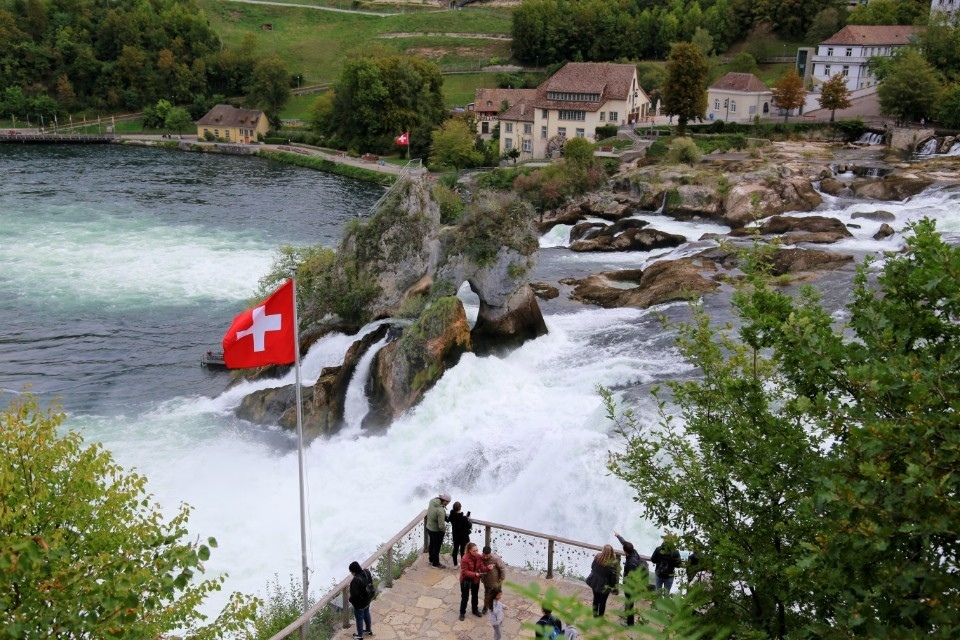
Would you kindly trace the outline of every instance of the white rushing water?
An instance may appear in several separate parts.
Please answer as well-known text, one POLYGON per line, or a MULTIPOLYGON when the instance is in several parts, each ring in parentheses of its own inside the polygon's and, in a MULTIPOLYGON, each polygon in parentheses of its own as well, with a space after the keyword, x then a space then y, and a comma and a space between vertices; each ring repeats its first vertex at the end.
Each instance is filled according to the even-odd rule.
MULTIPOLYGON (((653 310, 604 310, 557 301, 542 304, 550 333, 502 357, 465 355, 414 408, 381 435, 367 436, 354 427, 332 438, 313 441, 307 452, 309 561, 313 596, 343 577, 350 560, 365 558, 426 506, 428 498, 446 490, 476 517, 599 544, 610 542, 615 528, 648 554, 659 540, 659 532, 642 520, 631 489, 605 471, 608 452, 620 444, 605 416, 596 385, 637 390, 642 420, 656 419, 644 385, 691 372, 678 356, 656 318, 660 312, 683 312, 684 304, 653 310)), ((109 411, 69 411, 68 425, 110 449, 120 463, 149 477, 148 489, 169 514, 183 501, 193 506, 190 532, 219 539, 207 570, 229 573, 226 590, 260 593, 276 573, 283 584, 300 573, 298 469, 293 434, 240 422, 232 413, 244 395, 255 389, 292 383, 292 373, 281 380, 240 383, 227 389, 228 377, 210 378, 201 390, 168 392, 162 387, 148 399, 126 399, 122 392, 109 411)), ((68 318, 118 308, 149 313, 178 303, 195 318, 214 315, 194 343, 214 343, 269 268, 276 245, 236 225, 228 229, 165 222, 157 217, 65 206, 31 213, 31 219, 0 216, 0 230, 8 240, 0 244, 0 294, 21 302, 33 297, 68 318)), ((882 209, 896 214, 895 230, 924 215, 935 217, 942 232, 960 234, 957 190, 935 189, 902 203, 864 203, 829 198, 820 212, 860 226, 853 238, 833 246, 833 250, 875 253, 902 247, 902 236, 878 242, 871 239, 881 223, 852 217, 855 212, 882 209)), ((584 272, 641 267, 656 257, 645 254, 575 254, 565 249, 569 228, 556 230, 542 241, 541 267, 533 279, 556 280, 569 268, 584 272)), ((337 365, 355 338, 333 333, 315 344, 303 360, 304 383, 314 383, 323 367, 337 365)), ((703 234, 727 231, 714 223, 687 224, 644 213, 655 228, 697 239, 703 234)), ((363 419, 364 397, 351 396, 351 423, 363 419)), ((153 340, 154 327, 144 321, 135 340, 153 340)), ((700 247, 693 244, 655 254, 685 255, 700 247)), ((200 329, 166 318, 185 336, 200 329)), ((123 387, 129 383, 121 377, 95 383, 123 387)), ((210 601, 211 614, 226 600, 225 592, 210 601)), ((176 381, 149 374, 161 386, 176 381)), ((199 354, 172 354, 176 362, 199 354)))

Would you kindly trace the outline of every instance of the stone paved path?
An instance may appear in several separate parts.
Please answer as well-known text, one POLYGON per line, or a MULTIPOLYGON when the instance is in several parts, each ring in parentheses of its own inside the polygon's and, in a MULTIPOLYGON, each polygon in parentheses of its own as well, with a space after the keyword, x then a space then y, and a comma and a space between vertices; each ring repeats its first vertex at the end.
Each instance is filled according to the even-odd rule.
MULTIPOLYGON (((371 606, 374 640, 411 640, 425 638, 460 640, 490 640, 494 634, 487 615, 481 618, 472 615, 468 607, 465 621, 458 621, 460 596, 457 569, 449 565, 443 569, 430 566, 425 555, 421 555, 412 567, 408 568, 391 589, 383 589, 371 606)), ((534 637, 532 630, 521 629, 522 622, 535 622, 541 615, 539 605, 505 588, 503 599, 507 609, 501 629, 504 640, 534 637)), ((536 581, 544 588, 552 585, 565 595, 578 594, 586 603, 591 601, 590 589, 582 582, 570 582, 557 577, 548 581, 543 574, 508 567, 507 581, 526 584, 536 581)), ((335 640, 348 640, 356 629, 352 623, 350 627, 335 635, 335 640)), ((483 590, 480 586, 480 607, 482 608, 483 590)))

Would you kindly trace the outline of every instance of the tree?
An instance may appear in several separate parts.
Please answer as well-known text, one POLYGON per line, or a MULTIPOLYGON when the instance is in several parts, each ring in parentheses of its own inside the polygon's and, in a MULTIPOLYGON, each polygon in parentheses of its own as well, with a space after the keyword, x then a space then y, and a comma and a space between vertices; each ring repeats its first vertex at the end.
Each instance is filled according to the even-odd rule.
POLYGON ((611 455, 610 469, 633 486, 646 515, 658 525, 680 531, 684 546, 701 553, 711 577, 703 585, 711 604, 703 609, 703 629, 730 627, 744 637, 818 637, 953 638, 960 632, 960 592, 954 589, 960 544, 957 536, 960 446, 954 410, 960 399, 960 249, 942 241, 929 219, 911 226, 906 252, 888 260, 872 286, 870 262, 859 266, 845 324, 838 327, 833 313, 823 308, 813 287, 804 287, 796 299, 767 282, 771 248, 756 249, 741 261, 748 275, 732 298, 739 329, 712 327, 704 312, 695 306, 692 323, 679 327, 679 348, 699 373, 696 379, 668 383, 675 406, 662 399, 656 426, 631 413, 617 415, 610 392, 604 392, 609 413, 626 437, 626 450, 611 455))
POLYGON ((845 109, 851 106, 850 93, 846 85, 846 78, 838 72, 822 85, 819 103, 822 108, 831 110, 831 116, 830 121, 834 123, 835 117, 835 111, 838 109, 845 109))
POLYGON ((183 129, 192 127, 194 122, 189 113, 185 108, 179 107, 173 107, 168 112, 164 122, 166 128, 176 130, 178 134, 182 134, 183 129))
POLYGON ((702 118, 706 111, 707 103, 706 82, 709 71, 709 65, 706 58, 697 46, 690 43, 679 42, 673 45, 667 65, 667 78, 662 90, 665 113, 678 117, 678 134, 683 136, 687 122, 695 118, 702 118))
POLYGON ((482 162, 484 156, 476 150, 474 145, 475 133, 469 129, 465 122, 457 117, 447 121, 437 130, 433 132, 430 150, 430 163, 435 166, 452 166, 457 170, 467 167, 476 166, 482 162))
POLYGON ((280 117, 280 113, 290 96, 290 74, 280 59, 274 56, 258 62, 254 67, 252 77, 247 89, 247 101, 250 105, 263 111, 267 116, 273 129, 278 130, 283 126, 280 117))
POLYGON ((759 68, 757 62, 753 55, 745 51, 740 51, 731 61, 728 67, 730 72, 747 73, 757 74, 759 68))
POLYGON ((909 121, 915 121, 923 117, 929 119, 935 113, 943 83, 937 71, 917 52, 911 49, 903 50, 892 60, 888 74, 877 89, 881 112, 909 121))
POLYGON ((791 69, 786 73, 777 81, 772 89, 773 99, 774 103, 780 108, 784 110, 785 123, 788 119, 790 110, 802 107, 805 103, 806 92, 803 86, 803 80, 800 78, 795 69, 791 69))
POLYGON ((0 634, 7 638, 155 638, 184 633, 196 638, 217 638, 244 628, 259 601, 235 594, 214 624, 199 626, 204 617, 197 609, 211 592, 219 590, 224 577, 197 581, 216 541, 210 537, 205 545, 191 542, 187 527, 190 508, 184 504, 173 518, 165 522, 158 505, 150 503, 145 477, 125 472, 99 444, 85 447, 77 433, 58 433, 65 414, 41 409, 30 395, 20 395, 0 415, 0 634))
POLYGON ((939 105, 938 119, 943 126, 956 129, 960 127, 960 85, 955 85, 946 91, 939 105))

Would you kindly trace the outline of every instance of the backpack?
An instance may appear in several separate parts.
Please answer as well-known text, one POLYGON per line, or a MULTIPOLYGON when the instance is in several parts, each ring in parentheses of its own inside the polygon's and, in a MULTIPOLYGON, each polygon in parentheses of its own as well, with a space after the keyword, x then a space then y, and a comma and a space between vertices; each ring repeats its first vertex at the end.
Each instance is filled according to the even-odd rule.
POLYGON ((559 638, 563 639, 567 637, 564 631, 559 630, 555 628, 550 635, 549 638, 552 640, 559 638))
POLYGON ((366 594, 371 601, 377 597, 377 591, 376 584, 369 570, 366 569, 363 571, 365 578, 366 585, 365 583, 366 594))
POLYGON ((670 561, 669 557, 664 557, 659 560, 656 565, 655 570, 656 575, 661 578, 667 578, 670 576, 672 568, 672 564, 670 561))

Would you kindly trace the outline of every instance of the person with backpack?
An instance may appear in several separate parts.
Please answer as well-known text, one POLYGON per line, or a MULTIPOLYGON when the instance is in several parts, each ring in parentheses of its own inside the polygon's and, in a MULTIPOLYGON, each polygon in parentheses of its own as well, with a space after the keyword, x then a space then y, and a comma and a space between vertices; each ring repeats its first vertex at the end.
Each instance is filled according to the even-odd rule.
POLYGON ((353 577, 350 586, 349 602, 353 606, 357 632, 351 636, 356 640, 362 640, 365 636, 373 636, 371 621, 370 606, 376 592, 376 587, 370 571, 362 568, 358 562, 354 561, 349 564, 349 570, 353 577))
POLYGON ((669 532, 663 534, 663 542, 656 547, 651 557, 655 573, 655 588, 658 595, 669 595, 674 581, 676 568, 680 566, 682 562, 680 554, 676 547, 676 537, 669 532))
POLYGON ((469 519, 471 514, 469 510, 465 515, 462 511, 461 503, 459 501, 453 503, 451 512, 448 517, 451 527, 453 547, 452 555, 453 561, 453 565, 457 566, 458 560, 465 552, 466 546, 470 541, 470 534, 472 530, 472 524, 469 519))
POLYGON ((535 635, 536 639, 549 640, 552 638, 563 637, 563 626, 560 620, 552 615, 552 611, 542 607, 542 616, 537 622, 535 628, 535 635))
POLYGON ((483 563, 482 558, 475 543, 468 543, 466 552, 461 559, 460 566, 460 576, 461 598, 459 620, 464 621, 468 597, 471 601, 473 615, 480 617, 484 616, 478 608, 479 585, 488 567, 483 563))
POLYGON ((593 609, 594 617, 602 617, 605 612, 606 603, 610 593, 618 594, 619 572, 619 564, 617 556, 611 545, 604 545, 602 551, 595 556, 591 566, 591 572, 586 581, 593 591, 593 609))
POLYGON ((430 500, 426 518, 425 527, 428 537, 428 547, 429 561, 432 566, 440 568, 444 567, 439 558, 446 529, 447 516, 446 511, 446 506, 451 500, 450 494, 442 493, 430 500))
POLYGON ((625 607, 627 614, 626 622, 627 626, 634 626, 635 622, 635 615, 633 609, 636 594, 639 589, 645 588, 649 581, 647 565, 642 559, 634 546, 631 542, 625 540, 618 532, 614 531, 614 535, 622 545, 623 551, 625 557, 623 582, 625 587, 624 591, 626 599, 625 603, 625 607), (628 577, 633 571, 641 570, 643 574, 641 580, 644 586, 640 587, 628 584, 628 577))

